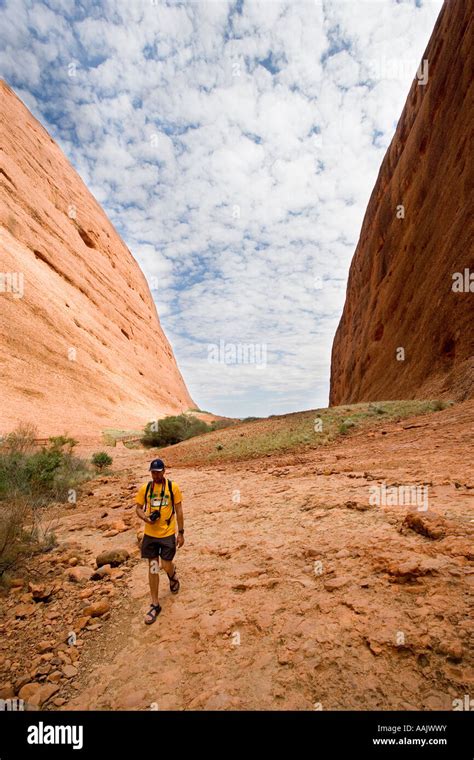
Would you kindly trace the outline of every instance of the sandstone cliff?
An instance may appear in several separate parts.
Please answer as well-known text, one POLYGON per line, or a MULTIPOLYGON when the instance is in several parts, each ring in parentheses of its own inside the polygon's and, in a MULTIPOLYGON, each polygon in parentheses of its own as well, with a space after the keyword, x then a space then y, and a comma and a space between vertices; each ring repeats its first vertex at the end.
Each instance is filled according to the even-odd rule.
POLYGON ((161 328, 153 300, 142 271, 100 207, 54 141, 13 92, 3 81, 0 85, 0 176, 1 184, 0 223, 0 328, 1 350, 0 369, 2 402, 0 433, 7 432, 22 421, 33 421, 42 436, 68 431, 71 435, 97 433, 107 427, 129 428, 140 427, 153 418, 194 407, 167 340, 161 328))
POLYGON ((473 395, 473 293, 467 289, 469 272, 474 277, 474 260, 472 244, 472 134, 473 114, 472 53, 473 0, 450 0, 443 7, 423 58, 428 61, 428 84, 422 85, 415 79, 371 196, 350 270, 345 305, 332 350, 330 401, 332 405, 359 401, 441 396, 464 400, 473 395), (452 278, 457 272, 465 282, 461 292, 453 290, 462 280, 452 278))

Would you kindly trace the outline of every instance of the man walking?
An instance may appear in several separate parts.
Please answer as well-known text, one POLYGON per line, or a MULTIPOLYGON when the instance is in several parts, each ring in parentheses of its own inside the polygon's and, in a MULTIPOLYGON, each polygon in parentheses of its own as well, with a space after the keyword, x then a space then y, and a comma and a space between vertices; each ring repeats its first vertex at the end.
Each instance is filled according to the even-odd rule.
POLYGON ((161 459, 155 459, 150 463, 151 481, 142 485, 138 491, 135 499, 137 516, 145 522, 144 534, 141 546, 141 556, 149 560, 149 582, 152 602, 144 622, 149 625, 154 622, 162 609, 159 603, 159 560, 161 557, 161 565, 168 575, 171 592, 175 594, 179 592, 180 583, 176 575, 176 568, 172 561, 178 548, 184 545, 184 519, 182 505, 182 494, 177 484, 165 478, 165 465, 161 459), (178 535, 176 539, 176 517, 178 526, 178 535))

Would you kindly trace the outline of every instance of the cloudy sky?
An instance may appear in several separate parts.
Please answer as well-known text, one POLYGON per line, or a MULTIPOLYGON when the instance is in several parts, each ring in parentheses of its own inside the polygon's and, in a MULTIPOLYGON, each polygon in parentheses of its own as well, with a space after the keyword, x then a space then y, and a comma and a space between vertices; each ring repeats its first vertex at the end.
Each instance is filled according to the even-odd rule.
POLYGON ((331 344, 343 307, 347 275, 369 196, 443 0, 290 0, 207 0, 200 2, 166 2, 162 0, 0 0, 0 73, 54 137, 100 203, 144 270, 156 301, 161 320, 191 394, 201 408, 234 416, 275 414, 327 405, 331 344))

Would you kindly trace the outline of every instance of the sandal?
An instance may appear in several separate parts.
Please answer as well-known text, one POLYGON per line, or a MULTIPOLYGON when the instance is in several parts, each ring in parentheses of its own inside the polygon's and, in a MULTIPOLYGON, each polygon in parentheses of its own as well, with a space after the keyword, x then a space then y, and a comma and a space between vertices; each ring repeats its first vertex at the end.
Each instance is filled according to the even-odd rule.
POLYGON ((178 593, 180 586, 180 582, 178 578, 176 578, 176 569, 175 569, 172 576, 168 576, 170 583, 170 589, 171 593, 175 594, 178 593))
POLYGON ((160 613, 162 608, 161 608, 160 604, 156 605, 151 604, 150 609, 147 613, 145 617, 145 624, 149 625, 152 624, 160 613))

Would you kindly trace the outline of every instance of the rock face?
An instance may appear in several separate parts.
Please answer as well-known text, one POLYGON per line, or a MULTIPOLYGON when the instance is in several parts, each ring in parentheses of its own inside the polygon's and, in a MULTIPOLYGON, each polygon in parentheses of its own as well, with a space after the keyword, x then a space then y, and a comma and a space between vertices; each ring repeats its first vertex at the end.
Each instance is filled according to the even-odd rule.
POLYGON ((428 83, 423 85, 415 79, 390 146, 384 158, 364 219, 358 244, 350 269, 345 305, 332 348, 330 404, 409 398, 449 397, 460 401, 474 395, 474 343, 473 336, 474 262, 470 205, 473 188, 472 158, 473 86, 470 71, 474 2, 470 0, 453 0, 444 4, 423 58, 428 61, 428 83), (457 292, 462 276, 462 292, 457 292), (472 281, 469 293, 469 273, 472 281))
POLYGON ((0 170, 1 190, 0 219, 0 315, 2 402, 0 433, 5 433, 22 421, 33 421, 41 435, 99 432, 105 428, 140 428, 149 420, 195 407, 174 359, 172 349, 161 328, 153 300, 142 271, 100 207, 51 137, 4 82, 0 82, 1 111, 0 130, 0 170))

